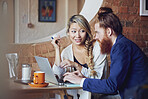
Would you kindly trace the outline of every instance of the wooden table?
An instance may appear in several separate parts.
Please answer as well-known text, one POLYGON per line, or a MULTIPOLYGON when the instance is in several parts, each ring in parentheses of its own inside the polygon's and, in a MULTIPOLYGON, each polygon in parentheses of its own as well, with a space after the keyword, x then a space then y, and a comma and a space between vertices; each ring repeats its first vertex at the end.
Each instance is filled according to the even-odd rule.
MULTIPOLYGON (((14 82, 15 81, 10 80, 9 83, 9 87, 11 92, 16 93, 14 94, 19 95, 22 97, 18 99, 22 99, 22 98, 27 96, 27 94, 31 94, 31 93, 35 95, 35 94, 46 93, 53 93, 60 94, 61 98, 61 99, 65 99, 64 98, 65 93, 67 96, 66 90, 69 89, 82 89, 82 87, 72 87, 60 86, 48 83, 50 84, 46 87, 40 87, 42 88, 38 87, 32 87, 28 85, 23 84, 14 82)), ((48 98, 49 99, 50 95, 48 98)), ((26 99, 28 99, 27 97, 26 99)))

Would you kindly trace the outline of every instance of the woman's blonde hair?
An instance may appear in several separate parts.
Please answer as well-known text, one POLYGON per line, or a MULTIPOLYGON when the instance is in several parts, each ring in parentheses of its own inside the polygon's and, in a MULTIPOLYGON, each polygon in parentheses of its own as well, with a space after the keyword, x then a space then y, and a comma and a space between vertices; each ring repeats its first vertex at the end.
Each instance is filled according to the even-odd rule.
POLYGON ((93 38, 93 34, 92 36, 90 26, 88 22, 85 18, 84 16, 80 15, 73 15, 69 20, 67 26, 67 34, 69 31, 70 27, 72 23, 77 23, 81 28, 85 30, 87 34, 85 42, 85 46, 87 53, 86 53, 88 57, 87 58, 87 64, 90 69, 93 70, 94 65, 93 58, 93 53, 92 55, 93 47, 93 43, 92 45, 93 38))

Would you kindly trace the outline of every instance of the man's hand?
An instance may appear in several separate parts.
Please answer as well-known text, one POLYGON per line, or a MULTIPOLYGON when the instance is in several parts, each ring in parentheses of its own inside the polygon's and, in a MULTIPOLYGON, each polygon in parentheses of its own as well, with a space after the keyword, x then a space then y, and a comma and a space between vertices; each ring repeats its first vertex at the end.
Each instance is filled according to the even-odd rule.
POLYGON ((84 78, 85 76, 78 70, 76 71, 73 72, 73 73, 80 77, 84 78))
MULTIPOLYGON (((75 84, 80 84, 82 79, 83 78, 77 75, 79 75, 78 72, 68 72, 63 75, 64 76, 64 80, 63 78, 64 82, 67 81, 68 81, 75 84)), ((82 75, 81 74, 81 76, 82 76, 82 75)))

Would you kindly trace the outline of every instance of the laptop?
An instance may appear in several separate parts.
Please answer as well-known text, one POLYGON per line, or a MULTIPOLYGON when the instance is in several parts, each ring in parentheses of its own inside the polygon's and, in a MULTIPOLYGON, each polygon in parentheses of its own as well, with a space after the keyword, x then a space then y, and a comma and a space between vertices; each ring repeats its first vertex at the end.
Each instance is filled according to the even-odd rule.
MULTIPOLYGON (((45 81, 51 83, 58 85, 59 85, 58 80, 56 78, 54 73, 48 60, 48 58, 40 57, 38 56, 34 56, 36 60, 41 71, 45 72, 45 81)), ((79 84, 65 83, 64 84, 65 86, 70 87, 80 87, 80 85, 79 84)))

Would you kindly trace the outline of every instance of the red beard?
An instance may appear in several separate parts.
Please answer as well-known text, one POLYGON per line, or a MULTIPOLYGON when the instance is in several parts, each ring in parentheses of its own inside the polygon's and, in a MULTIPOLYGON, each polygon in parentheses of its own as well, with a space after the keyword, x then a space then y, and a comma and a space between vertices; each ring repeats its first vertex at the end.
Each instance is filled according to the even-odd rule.
POLYGON ((110 53, 112 46, 112 42, 108 37, 104 37, 102 41, 97 40, 100 42, 101 52, 103 54, 110 54, 110 53))

